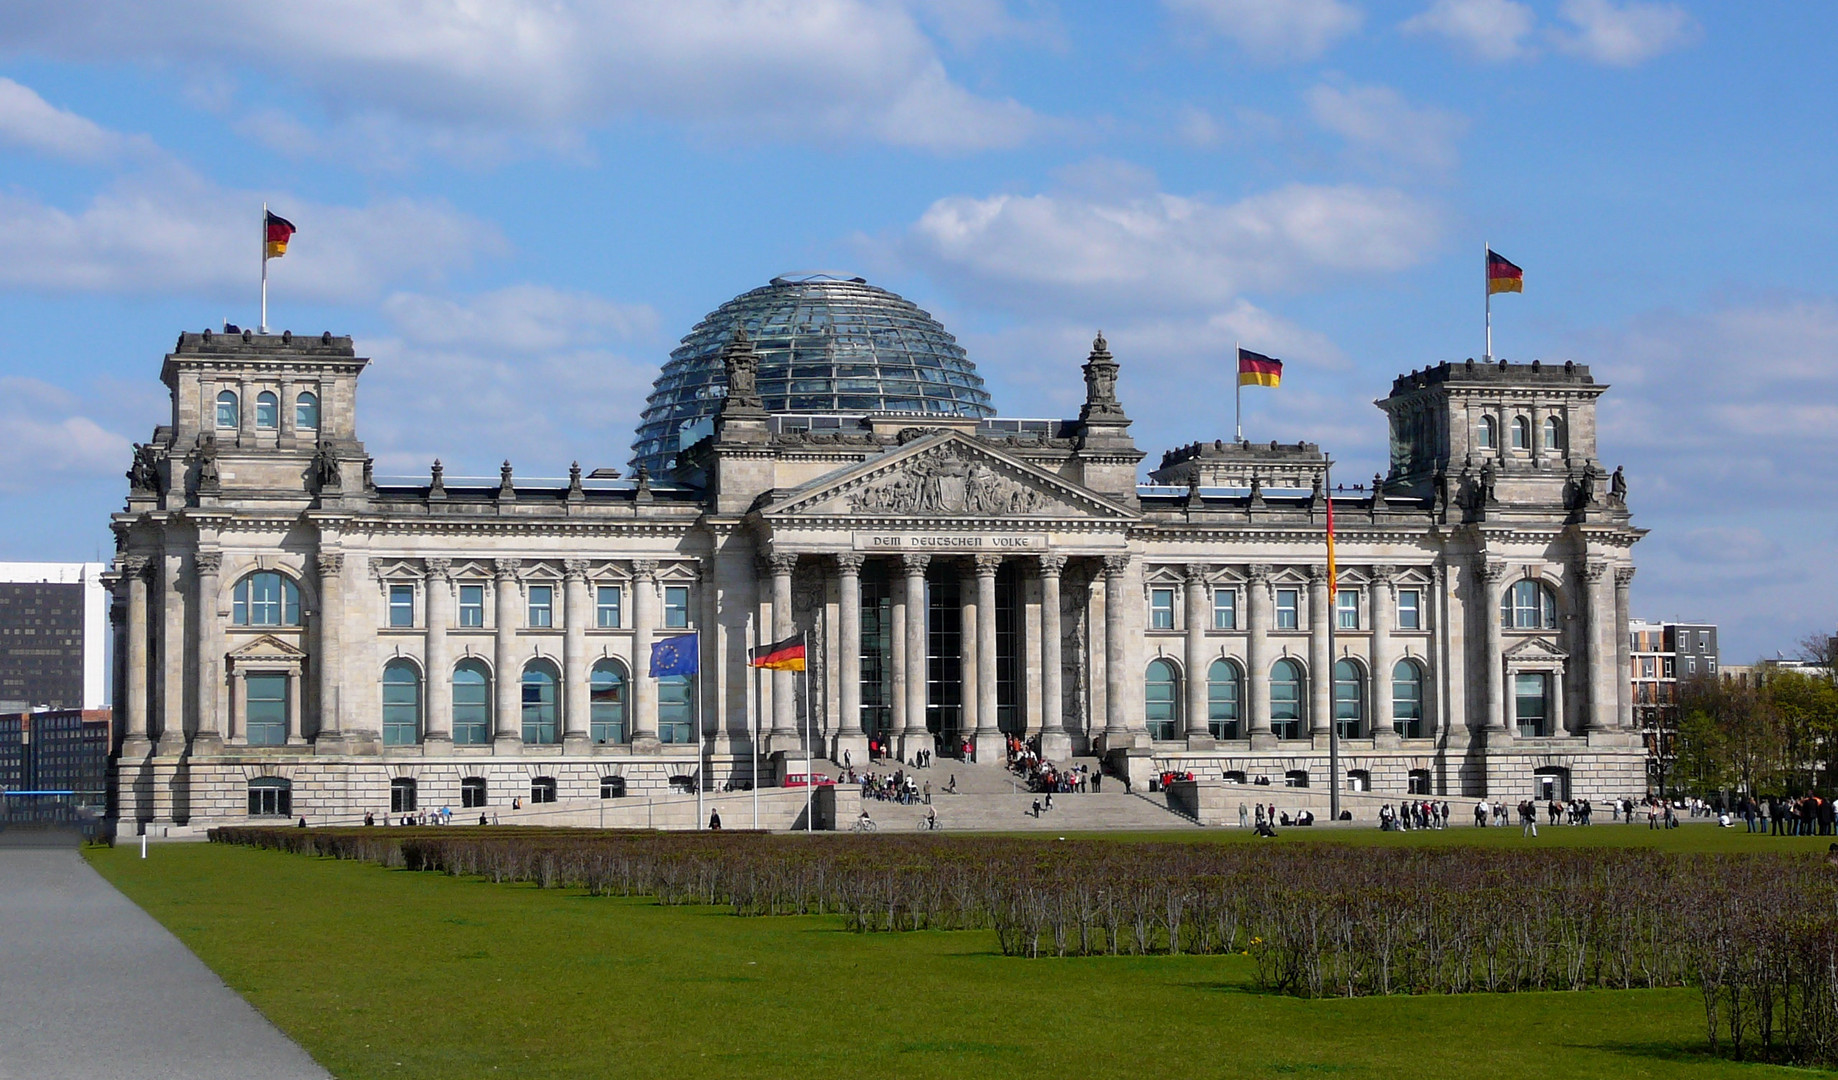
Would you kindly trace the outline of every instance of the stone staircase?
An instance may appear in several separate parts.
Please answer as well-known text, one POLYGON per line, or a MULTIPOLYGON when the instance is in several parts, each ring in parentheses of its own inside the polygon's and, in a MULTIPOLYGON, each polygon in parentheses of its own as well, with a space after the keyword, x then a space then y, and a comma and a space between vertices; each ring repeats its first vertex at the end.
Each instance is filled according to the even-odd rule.
MULTIPOLYGON (((1121 782, 1107 778, 1101 791, 1054 795, 1054 808, 1035 817, 1032 812, 1033 801, 1045 798, 1026 791, 1019 779, 1001 766, 941 759, 928 769, 906 769, 923 785, 931 781, 932 804, 945 831, 1013 831, 1070 832, 1124 830, 1173 830, 1199 827, 1194 820, 1173 811, 1161 795, 1124 791, 1121 782), (953 775, 957 781, 955 794, 944 793, 953 775)), ((869 799, 864 804, 881 831, 917 831, 929 808, 921 802, 911 805, 869 799)), ((837 827, 845 829, 855 814, 854 789, 839 790, 837 827)), ((1096 759, 1085 759, 1075 764, 1088 764, 1096 771, 1096 759)), ((894 771, 891 767, 872 769, 877 775, 894 771)))

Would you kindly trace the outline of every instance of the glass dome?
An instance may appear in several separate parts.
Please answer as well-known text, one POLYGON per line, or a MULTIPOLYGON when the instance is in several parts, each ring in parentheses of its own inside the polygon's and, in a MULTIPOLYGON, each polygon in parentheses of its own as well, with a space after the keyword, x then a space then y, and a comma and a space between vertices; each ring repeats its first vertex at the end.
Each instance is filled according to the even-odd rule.
POLYGON ((779 414, 913 412, 984 418, 994 414, 990 398, 965 351, 936 320, 908 300, 856 278, 821 273, 780 276, 720 306, 685 336, 656 380, 638 429, 631 463, 659 476, 667 473, 678 450, 708 435, 726 390, 720 353, 737 324, 745 328, 759 357, 758 385, 766 410, 779 414))

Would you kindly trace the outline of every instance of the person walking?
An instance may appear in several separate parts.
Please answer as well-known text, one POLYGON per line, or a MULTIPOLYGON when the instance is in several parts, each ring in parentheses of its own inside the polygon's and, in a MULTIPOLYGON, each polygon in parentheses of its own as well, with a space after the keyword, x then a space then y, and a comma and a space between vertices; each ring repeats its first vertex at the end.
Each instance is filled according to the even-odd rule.
POLYGON ((1249 811, 1247 805, 1241 801, 1238 808, 1239 827, 1242 829, 1249 827, 1249 820, 1248 822, 1249 811))
POLYGON ((1519 806, 1519 813, 1522 825, 1522 837, 1537 838, 1537 814, 1536 807, 1529 801, 1522 801, 1519 806))

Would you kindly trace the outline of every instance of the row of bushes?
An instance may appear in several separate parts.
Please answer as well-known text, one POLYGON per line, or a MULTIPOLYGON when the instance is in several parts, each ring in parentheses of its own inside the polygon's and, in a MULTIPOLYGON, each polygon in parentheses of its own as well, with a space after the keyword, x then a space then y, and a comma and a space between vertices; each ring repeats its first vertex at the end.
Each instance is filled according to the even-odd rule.
POLYGON ((1008 956, 1057 956, 1245 953, 1264 989, 1305 996, 1696 986, 1703 992, 1710 1044, 1729 1053, 1838 1065, 1838 882, 1822 861, 1771 854, 1719 856, 1608 849, 1374 849, 1332 845, 1137 844, 996 837, 834 837, 516 829, 330 830, 233 828, 212 831, 217 841, 608 895, 653 896, 661 903, 719 905, 740 915, 835 914, 856 932, 991 928, 1008 956))

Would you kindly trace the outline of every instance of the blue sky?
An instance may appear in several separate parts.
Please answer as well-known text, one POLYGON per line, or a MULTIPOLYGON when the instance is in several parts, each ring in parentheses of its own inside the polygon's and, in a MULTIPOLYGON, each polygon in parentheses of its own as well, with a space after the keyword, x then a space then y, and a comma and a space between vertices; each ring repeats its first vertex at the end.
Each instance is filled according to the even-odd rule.
POLYGON ((1385 452, 1378 398, 1397 372, 1481 352, 1480 249, 1488 241, 1527 269, 1527 292, 1496 304, 1496 354, 1579 362, 1608 384, 1599 445, 1605 465, 1626 464, 1638 525, 1636 614, 1721 622, 1726 663, 1784 650, 1834 621, 1834 514, 1824 467, 1838 449, 1838 288, 1833 261, 1838 6, 1592 0, 1163 0, 1126 5, 987 0, 676 0, 672 4, 425 0, 0 3, 0 560, 94 558, 111 550, 106 516, 121 503, 130 440, 146 439, 167 408, 158 363, 180 329, 256 321, 258 217, 264 198, 301 229, 271 276, 271 326, 352 333, 374 362, 361 391, 360 429, 382 472, 490 472, 506 456, 526 475, 560 475, 569 461, 622 467, 648 383, 678 336, 726 298, 793 268, 855 271, 928 307, 967 345, 1005 415, 1071 415, 1089 337, 1102 327, 1124 367, 1120 388, 1146 450, 1231 434, 1230 348, 1236 339, 1292 362, 1281 390, 1247 395, 1248 437, 1320 440, 1354 477, 1371 475, 1385 452))

